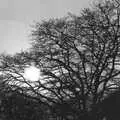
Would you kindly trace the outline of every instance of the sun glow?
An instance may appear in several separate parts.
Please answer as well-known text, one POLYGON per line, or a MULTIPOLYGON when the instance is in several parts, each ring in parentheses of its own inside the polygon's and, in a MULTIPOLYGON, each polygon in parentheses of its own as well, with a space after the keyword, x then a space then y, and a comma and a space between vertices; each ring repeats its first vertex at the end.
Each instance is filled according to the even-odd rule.
POLYGON ((37 81, 40 77, 40 70, 34 66, 30 66, 30 67, 25 68, 24 74, 26 75, 24 75, 27 80, 33 81, 37 81))

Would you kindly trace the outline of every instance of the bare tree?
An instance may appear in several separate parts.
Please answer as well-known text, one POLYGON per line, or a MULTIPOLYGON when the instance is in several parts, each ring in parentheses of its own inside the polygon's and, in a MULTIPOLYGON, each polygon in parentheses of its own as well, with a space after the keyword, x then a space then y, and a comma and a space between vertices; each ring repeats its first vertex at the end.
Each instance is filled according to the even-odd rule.
POLYGON ((44 21, 41 23, 36 23, 31 34, 32 38, 32 46, 29 52, 23 52, 14 56, 3 56, 1 60, 1 64, 0 69, 4 75, 4 79, 8 81, 13 88, 17 87, 18 88, 22 89, 22 91, 31 96, 52 107, 53 111, 53 104, 59 106, 60 104, 59 110, 57 109, 54 111, 59 111, 59 114, 64 118, 69 120, 69 117, 78 116, 73 119, 79 119, 86 115, 86 113, 94 108, 94 106, 100 102, 105 96, 108 91, 114 88, 119 87, 120 61, 120 14, 119 1, 104 1, 96 5, 91 9, 84 9, 80 16, 72 15, 71 14, 64 18, 60 19, 51 19, 48 21, 44 21), (25 79, 22 73, 26 65, 30 65, 30 63, 34 63, 36 67, 40 69, 42 77, 37 81, 33 83, 30 82, 25 79), (62 108, 62 104, 67 106, 68 109, 62 108), (65 115, 61 112, 64 110, 65 115), (26 87, 22 85, 26 83, 26 87), (69 115, 72 113, 72 116, 69 115))

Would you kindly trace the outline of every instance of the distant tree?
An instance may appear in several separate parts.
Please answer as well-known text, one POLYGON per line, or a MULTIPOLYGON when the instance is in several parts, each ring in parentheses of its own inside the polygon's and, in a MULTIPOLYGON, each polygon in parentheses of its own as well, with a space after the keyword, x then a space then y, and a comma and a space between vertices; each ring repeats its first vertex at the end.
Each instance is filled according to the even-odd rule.
POLYGON ((88 112, 92 110, 94 117, 98 120, 98 116, 99 110, 93 109, 106 95, 111 89, 115 89, 119 87, 120 65, 120 5, 119 1, 115 0, 108 0, 98 3, 91 9, 84 9, 80 16, 72 15, 70 14, 68 17, 60 19, 51 19, 48 21, 44 21, 41 23, 36 23, 32 32, 32 46, 29 52, 22 52, 13 56, 6 55, 1 56, 1 64, 0 69, 3 73, 5 82, 6 81, 15 89, 19 88, 28 95, 37 99, 41 102, 48 105, 52 110, 61 116, 65 119, 70 119, 68 114, 70 113, 74 114, 70 117, 75 117, 76 120, 82 118, 87 115, 89 119, 88 112), (31 63, 34 63, 36 67, 40 69, 41 73, 41 77, 38 81, 30 82, 25 79, 23 74, 25 66, 30 66, 31 63), (53 108, 53 104, 54 105, 61 106, 53 108), (70 106, 68 107, 62 108, 62 104, 64 106, 70 106), (66 114, 63 114, 63 110, 65 110, 66 114))
POLYGON ((14 120, 29 120, 27 119, 32 120, 39 120, 37 119, 45 120, 47 120, 43 118, 47 118, 43 115, 47 112, 43 111, 44 108, 41 109, 41 107, 42 105, 38 103, 38 101, 33 100, 35 99, 31 99, 25 96, 23 96, 23 94, 18 93, 20 92, 14 91, 14 92, 12 91, 4 94, 6 95, 5 97, 1 99, 0 111, 0 115, 3 116, 4 116, 5 119, 14 120))

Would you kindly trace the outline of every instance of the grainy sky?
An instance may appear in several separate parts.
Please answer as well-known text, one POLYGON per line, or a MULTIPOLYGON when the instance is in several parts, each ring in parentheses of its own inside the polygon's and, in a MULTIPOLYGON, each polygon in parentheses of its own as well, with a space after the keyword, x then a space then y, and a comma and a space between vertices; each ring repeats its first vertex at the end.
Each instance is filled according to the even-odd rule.
POLYGON ((0 0, 0 53, 4 52, 7 53, 14 54, 12 53, 20 52, 20 50, 24 50, 28 48, 29 48, 29 36, 31 28, 30 27, 33 23, 33 21, 37 21, 46 20, 46 19, 66 16, 68 12, 74 13, 75 14, 79 14, 81 9, 88 7, 92 2, 94 0, 0 0))

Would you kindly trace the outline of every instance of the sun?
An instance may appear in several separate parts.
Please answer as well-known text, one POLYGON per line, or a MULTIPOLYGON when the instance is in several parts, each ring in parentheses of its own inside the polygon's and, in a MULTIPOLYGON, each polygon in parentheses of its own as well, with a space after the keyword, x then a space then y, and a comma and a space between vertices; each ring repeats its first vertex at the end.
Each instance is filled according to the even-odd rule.
POLYGON ((39 80, 40 76, 40 70, 34 66, 30 66, 30 67, 25 68, 24 73, 24 77, 28 80, 32 81, 36 81, 39 80))

